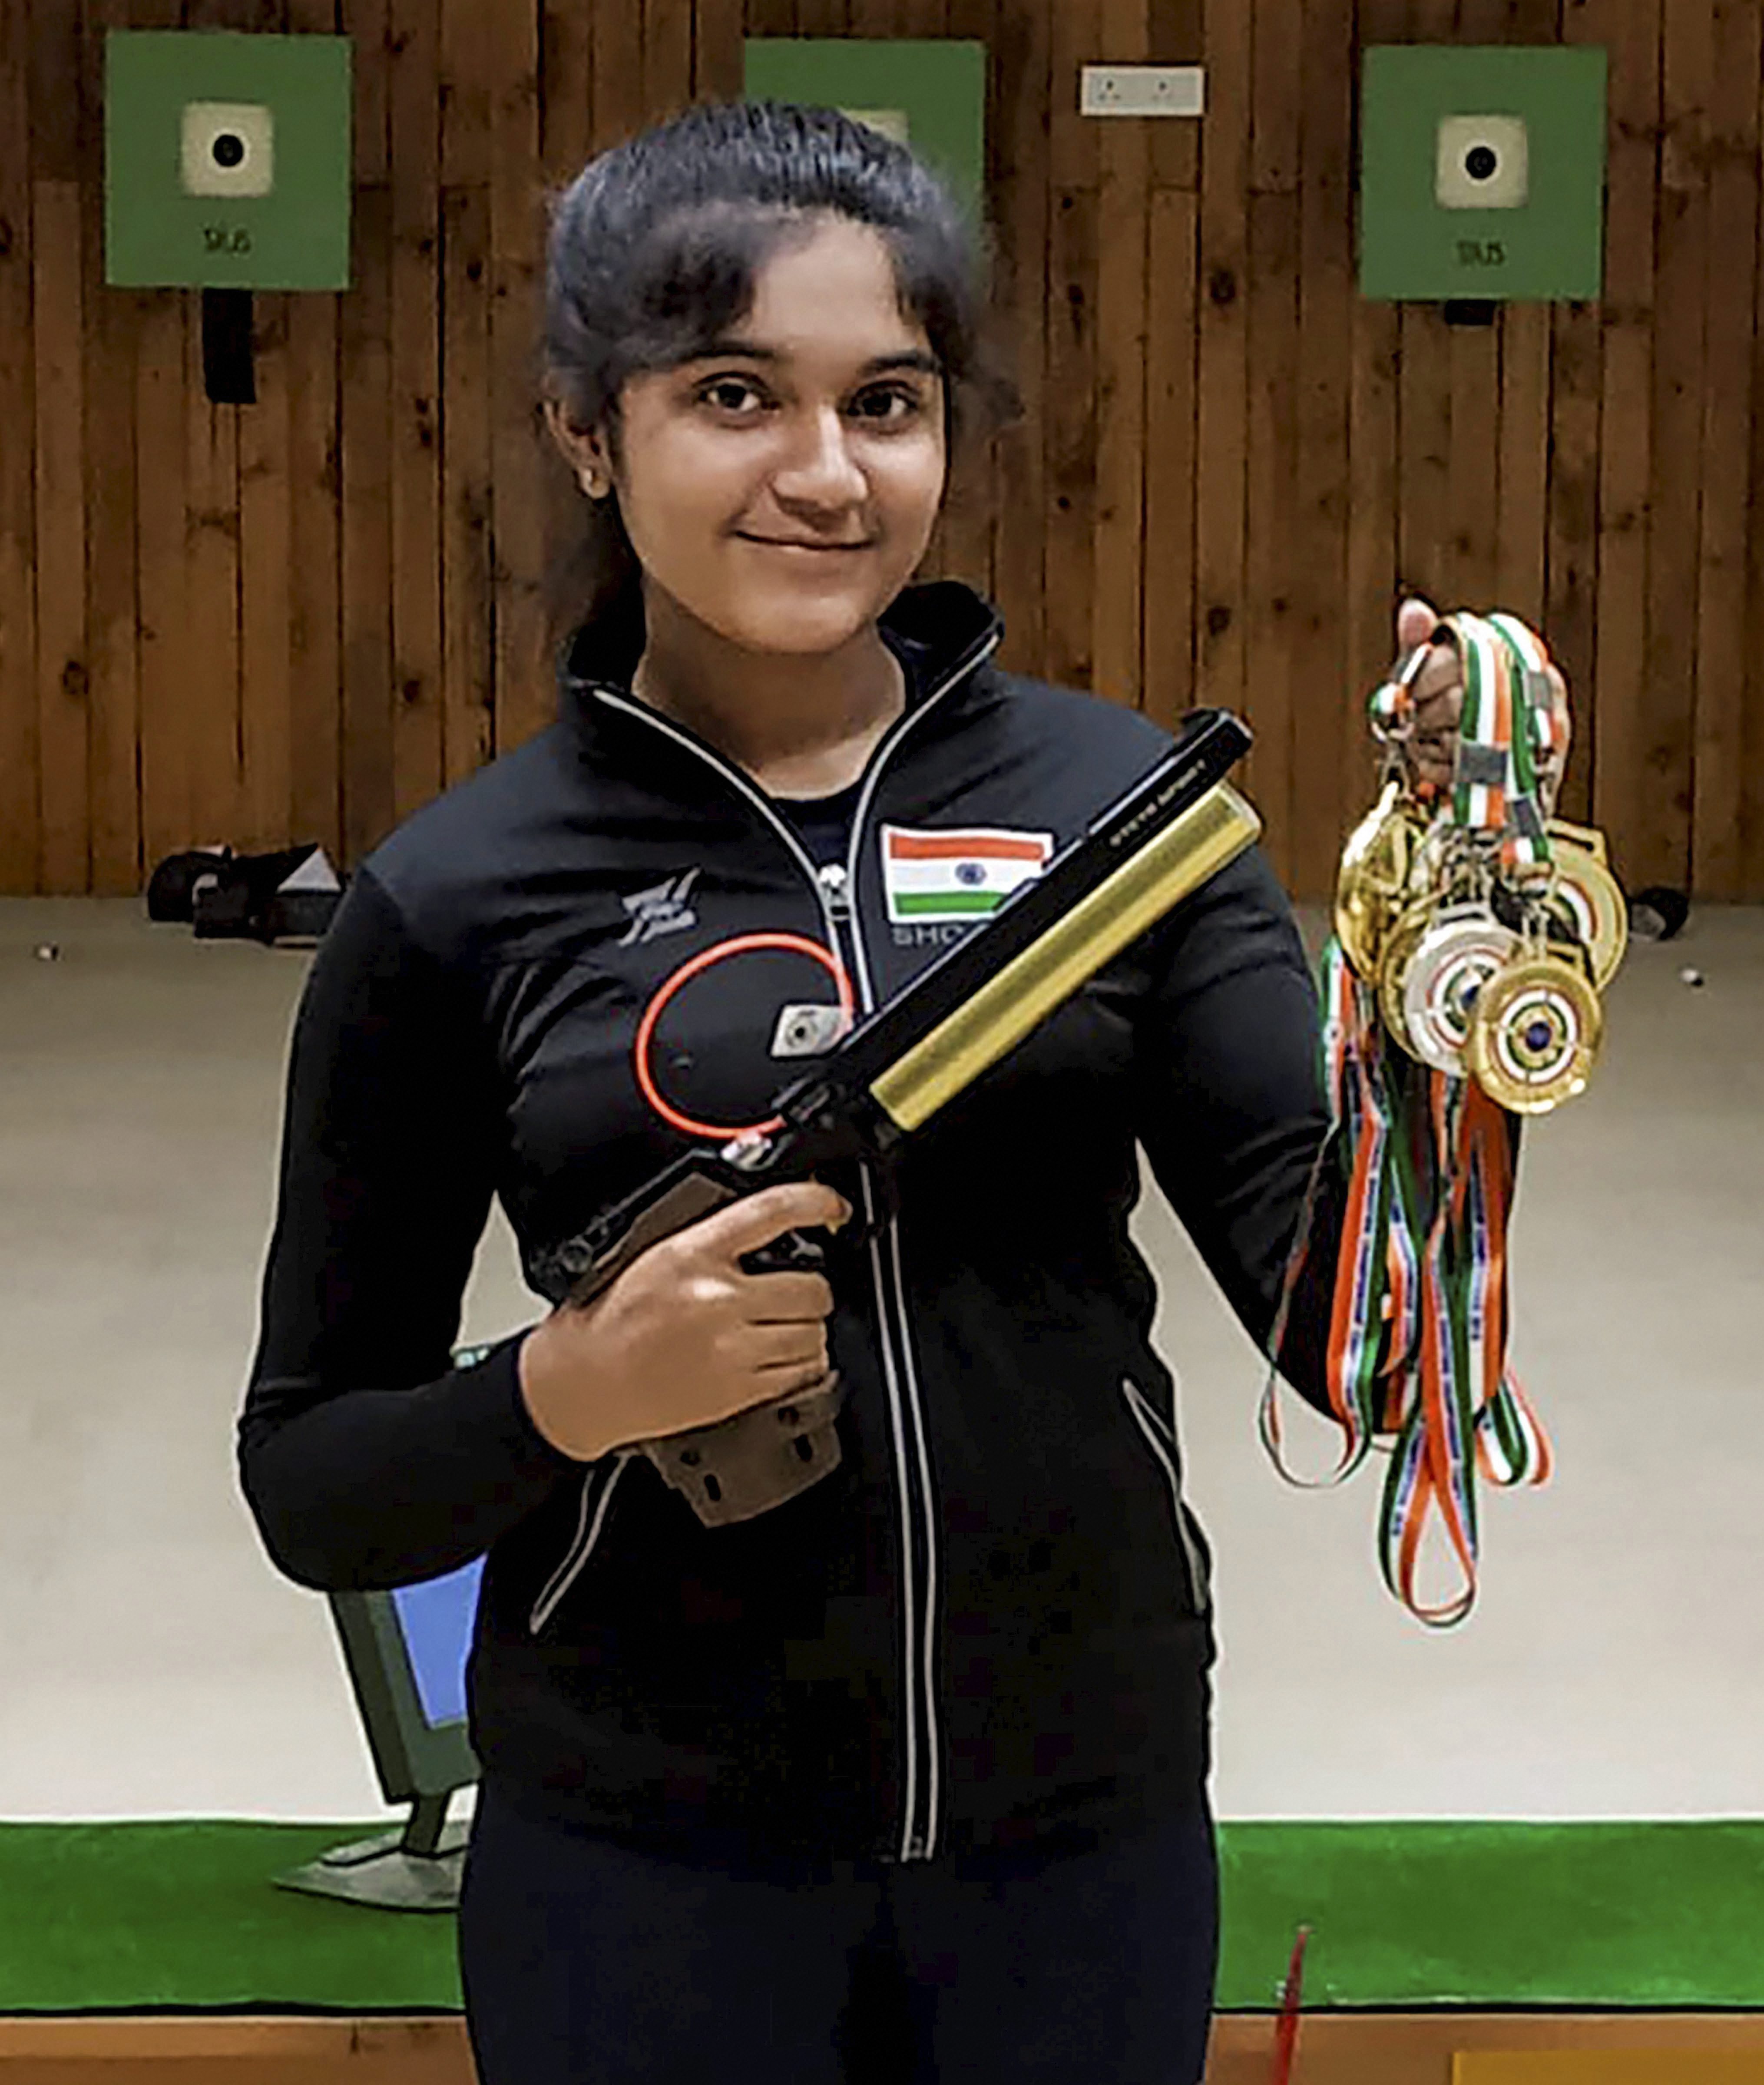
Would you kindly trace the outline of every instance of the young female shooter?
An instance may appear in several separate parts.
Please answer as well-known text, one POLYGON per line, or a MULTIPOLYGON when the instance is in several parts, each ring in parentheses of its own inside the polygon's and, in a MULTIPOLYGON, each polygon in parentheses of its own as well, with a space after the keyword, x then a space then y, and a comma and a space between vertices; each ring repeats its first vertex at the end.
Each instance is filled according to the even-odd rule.
MULTIPOLYGON (((1182 1499, 1170 1376, 1149 1344, 1154 1284, 1128 1240, 1137 1144, 1250 1334, 1265 1341, 1323 1129, 1313 984, 1281 889, 1254 852, 1214 877, 905 1146, 888 1216, 867 1181, 771 1187, 650 1248, 589 1308, 561 1307, 470 1369, 449 1368, 463 1289, 493 1195, 501 1198, 539 1293, 549 1251, 703 1133, 753 1123, 797 1066, 771 1055, 781 1007, 827 999, 822 967, 772 947, 712 965, 671 1000, 643 1067, 632 1047, 644 1008, 694 953, 750 932, 796 934, 845 962, 863 1010, 885 1000, 1158 758, 1168 737, 1137 712, 1000 670, 998 616, 963 585, 912 586, 971 409, 998 410, 978 348, 976 268, 959 213, 907 151, 829 111, 701 108, 593 162, 556 206, 549 273, 549 421, 592 506, 604 583, 562 656, 559 720, 410 819, 359 867, 312 969, 294 1038, 278 1215, 240 1444, 243 1486, 275 1563, 309 1587, 393 1587, 487 1557, 470 1673, 471 1737, 484 1769, 459 1923, 469 2027, 483 2085, 699 2085, 706 2074, 802 2085, 856 2076, 1175 2085, 1200 2077, 1214 1972, 1216 1875, 1206 1790, 1211 1628, 1205 1543, 1182 1499), (632 1448, 810 1387, 834 1366, 846 1387, 839 1467, 788 1502, 735 1526, 706 1527, 632 1448), (748 1272, 746 1256, 795 1228, 837 1225, 863 1204, 826 1271, 748 1272), (851 1995, 854 1960, 891 1961, 912 2028, 902 2049, 851 1995)), ((1307 1272, 1282 1363, 1315 1395, 1328 1280, 1307 1272)), ((1443 647, 1422 686, 1426 761, 1449 765, 1458 669, 1443 647)), ((1425 641, 1432 611, 1409 603, 1398 640, 1425 641)))

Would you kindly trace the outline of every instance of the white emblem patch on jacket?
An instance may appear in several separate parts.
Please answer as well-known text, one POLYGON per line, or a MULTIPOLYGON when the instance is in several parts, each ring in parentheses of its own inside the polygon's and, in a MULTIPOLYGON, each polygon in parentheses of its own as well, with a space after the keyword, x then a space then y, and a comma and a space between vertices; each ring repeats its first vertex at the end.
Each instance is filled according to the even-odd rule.
POLYGON ((632 919, 629 928, 617 945, 624 946, 643 944, 660 936, 691 928, 697 924, 697 915, 687 901, 699 871, 695 867, 675 877, 621 900, 632 919))
POLYGON ((1022 885, 1039 876, 1054 851, 1052 834, 993 828, 913 830, 884 825, 881 836, 888 918, 895 925, 979 919, 988 916, 1022 885))

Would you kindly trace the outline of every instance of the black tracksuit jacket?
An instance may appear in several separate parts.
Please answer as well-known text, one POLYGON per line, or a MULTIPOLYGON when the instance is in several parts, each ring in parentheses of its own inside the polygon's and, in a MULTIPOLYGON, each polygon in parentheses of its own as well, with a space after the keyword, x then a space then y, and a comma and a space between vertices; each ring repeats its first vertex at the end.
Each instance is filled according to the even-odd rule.
MULTIPOLYGON (((909 706, 869 762, 845 872, 816 870, 763 790, 703 742, 628 694, 640 632, 597 623, 565 650, 557 722, 410 817, 359 867, 313 962, 294 1030, 277 1216, 263 1280, 260 1338, 237 1432, 241 1484, 271 1559, 312 1589, 391 1588, 487 1557, 468 1677, 470 1735, 486 1773, 529 1808, 636 1844, 727 1856, 805 1852, 903 1862, 972 1846, 1129 1830, 1199 1798, 1206 1774, 1211 1613, 1206 1543, 1183 1500, 1170 1375, 1149 1344, 1154 1287, 1126 1229, 1138 1187, 1136 1141, 1242 1323, 1264 1343, 1324 1127, 1314 987, 1285 896, 1255 850, 1186 901, 903 1146, 881 1234, 834 1251, 831 1356, 847 1386, 839 1468, 802 1495, 744 1524, 708 1529, 640 1454, 576 1463, 539 1435, 518 1393, 516 1334, 474 1368, 451 1368, 462 1293, 494 1195, 502 1199, 535 1293, 557 1298, 546 1254, 687 1145, 641 1098, 631 1052, 642 1009, 686 958, 735 934, 781 929, 843 949, 865 1009, 888 999, 965 927, 889 923, 879 830, 1026 829, 1068 842, 1162 754, 1168 736, 1139 713, 1000 670, 997 615, 967 588, 946 582, 907 589, 883 618, 882 632, 911 669, 909 706)), ((752 1123, 799 1065, 769 1055, 780 1004, 827 998, 825 974, 801 953, 759 952, 709 967, 674 999, 656 1032, 656 1078, 676 1107, 711 1124, 752 1123)), ((1285 1373, 1315 1400, 1328 1283, 1307 1268, 1283 1355, 1285 1373)), ((1324 1206, 1311 1259, 1331 1265, 1339 1220, 1324 1206)), ((876 1183, 827 1176, 867 1208, 876 1183)))

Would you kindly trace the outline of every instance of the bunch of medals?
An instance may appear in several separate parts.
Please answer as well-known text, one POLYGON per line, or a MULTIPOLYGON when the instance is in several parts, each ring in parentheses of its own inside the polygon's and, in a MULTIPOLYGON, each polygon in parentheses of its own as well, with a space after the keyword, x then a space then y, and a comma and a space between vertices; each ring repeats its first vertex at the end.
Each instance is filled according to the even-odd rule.
MULTIPOLYGON (((1552 1461, 1548 1440, 1507 1363, 1507 1250, 1519 1115, 1545 1113, 1583 1090, 1599 1053, 1603 1024, 1600 996, 1622 960, 1627 908, 1608 867, 1602 835, 1549 817, 1539 779, 1565 753, 1542 640, 1517 618, 1456 614, 1434 636, 1450 636, 1462 660, 1464 691, 1453 783, 1440 789, 1418 779, 1407 756, 1425 643, 1371 698, 1371 727, 1386 755, 1380 798, 1345 847, 1322 972, 1324 1074, 1333 1128, 1319 1167, 1339 1166, 1345 1209, 1327 1352, 1328 1395, 1344 1444, 1331 1484, 1350 1474, 1376 1445, 1391 1454, 1378 1531, 1380 1567, 1388 1587, 1419 1620, 1441 1628, 1464 1620, 1476 1599, 1478 1547, 1476 1475, 1501 1486, 1546 1481, 1552 1461), (1457 1589, 1444 1599, 1424 1599, 1417 1584, 1424 1534, 1436 1515, 1454 1561, 1457 1589)), ((1278 1354, 1296 1274, 1309 1247, 1309 1203, 1269 1351, 1278 1354)), ((1276 1386, 1271 1374, 1262 1409, 1262 1437, 1284 1476, 1276 1386)))

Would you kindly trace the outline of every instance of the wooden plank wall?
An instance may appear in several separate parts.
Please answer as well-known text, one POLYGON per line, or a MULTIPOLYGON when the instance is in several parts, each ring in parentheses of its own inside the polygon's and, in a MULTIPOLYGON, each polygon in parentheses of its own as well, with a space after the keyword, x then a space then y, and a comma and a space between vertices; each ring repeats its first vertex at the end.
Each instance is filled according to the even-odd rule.
POLYGON ((539 442, 533 392, 546 193, 596 151, 691 99, 739 91, 743 34, 971 36, 991 46, 990 185, 999 301, 1027 413, 951 500, 930 563, 991 589, 1009 619, 1005 662, 1174 717, 1193 699, 1240 707, 1259 731, 1250 776, 1280 868, 1299 893, 1320 894, 1370 779, 1360 699, 1387 660, 1397 593, 1512 609, 1542 626, 1568 666, 1580 725, 1567 807, 1607 826, 1628 881, 1691 884, 1705 898, 1764 899, 1764 538, 1748 525, 1764 476, 1764 275, 1759 257, 1758 0, 5 0, 0 6, 0 890, 125 893, 172 848, 224 839, 248 849, 312 838, 351 862, 414 807, 543 724, 551 708, 542 583, 575 497, 539 442), (102 38, 114 26, 347 32, 356 43, 355 287, 257 299, 257 405, 212 407, 202 393, 198 298, 106 288, 101 259, 102 38), (1354 281, 1354 78, 1362 42, 1586 42, 1610 52, 1613 110, 1607 294, 1601 304, 1513 308, 1488 330, 1447 329, 1437 310, 1362 304, 1354 281), (1210 111, 1203 122, 1084 122, 1075 115, 1078 65, 1099 59, 1205 62, 1210 111))

